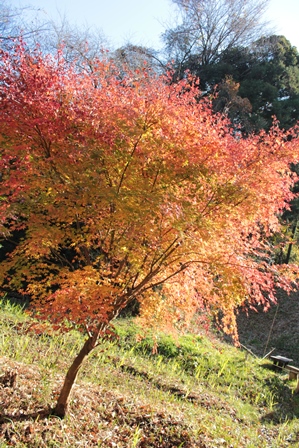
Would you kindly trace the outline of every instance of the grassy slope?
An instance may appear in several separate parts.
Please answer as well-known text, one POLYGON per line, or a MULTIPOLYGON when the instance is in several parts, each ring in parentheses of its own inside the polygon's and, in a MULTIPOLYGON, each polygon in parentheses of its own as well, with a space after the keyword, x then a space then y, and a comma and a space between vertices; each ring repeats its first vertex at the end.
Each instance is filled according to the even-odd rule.
POLYGON ((272 371, 268 362, 252 358, 247 352, 238 350, 213 338, 186 336, 178 340, 178 345, 169 337, 160 335, 158 355, 151 355, 152 343, 150 337, 136 343, 136 328, 127 321, 120 321, 117 326, 120 337, 119 342, 105 342, 86 362, 76 384, 67 418, 62 420, 49 415, 49 407, 53 406, 67 367, 82 343, 82 334, 72 331, 64 335, 54 334, 49 330, 37 335, 29 331, 31 322, 19 309, 8 304, 1 304, 0 312, 0 447, 103 447, 146 448, 199 447, 203 448, 230 447, 299 447, 299 399, 292 394, 293 383, 288 382, 283 375, 272 371), (13 373, 17 374, 15 383, 13 373))

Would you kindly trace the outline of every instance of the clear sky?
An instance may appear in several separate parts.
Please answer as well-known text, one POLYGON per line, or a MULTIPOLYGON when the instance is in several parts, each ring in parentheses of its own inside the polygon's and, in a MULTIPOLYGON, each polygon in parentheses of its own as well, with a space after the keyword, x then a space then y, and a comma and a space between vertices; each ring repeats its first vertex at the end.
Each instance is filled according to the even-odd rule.
MULTIPOLYGON (((159 36, 174 13, 174 6, 170 0, 8 0, 16 6, 30 5, 41 10, 41 14, 47 18, 57 19, 61 15, 65 15, 70 23, 75 23, 79 25, 85 25, 94 26, 101 30, 115 48, 124 44, 129 41, 133 43, 158 48, 160 44, 159 36)), ((268 12, 265 18, 271 20, 276 34, 284 35, 299 51, 299 0, 271 0, 268 12)))

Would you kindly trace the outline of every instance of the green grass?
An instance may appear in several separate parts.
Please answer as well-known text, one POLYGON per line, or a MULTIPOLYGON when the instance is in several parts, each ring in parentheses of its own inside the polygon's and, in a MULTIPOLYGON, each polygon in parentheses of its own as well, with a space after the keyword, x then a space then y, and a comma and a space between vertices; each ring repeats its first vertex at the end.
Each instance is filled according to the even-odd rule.
POLYGON ((99 348, 93 352, 83 366, 74 389, 67 418, 61 420, 53 416, 46 416, 46 410, 53 406, 69 364, 83 343, 84 335, 74 330, 64 334, 54 333, 50 330, 38 335, 29 331, 32 320, 18 307, 3 300, 0 306, 0 447, 98 447, 149 448, 196 447, 203 448, 234 447, 275 448, 299 446, 299 399, 292 392, 296 383, 288 381, 283 373, 272 371, 269 361, 253 358, 247 353, 222 342, 211 336, 184 335, 175 340, 170 335, 158 334, 158 354, 153 354, 153 339, 149 333, 138 343, 136 337, 141 331, 130 319, 118 320, 115 325, 120 340, 103 342, 99 348), (12 371, 17 373, 16 385, 10 386, 6 381, 12 371))

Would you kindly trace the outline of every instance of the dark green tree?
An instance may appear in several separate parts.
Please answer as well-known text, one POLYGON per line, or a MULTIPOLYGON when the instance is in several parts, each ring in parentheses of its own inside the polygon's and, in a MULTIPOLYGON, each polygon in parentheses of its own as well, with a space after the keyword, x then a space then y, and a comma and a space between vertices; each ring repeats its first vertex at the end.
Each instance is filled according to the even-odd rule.
POLYGON ((243 74, 240 72, 235 74, 236 81, 240 82, 240 88, 239 93, 241 97, 248 98, 252 106, 253 118, 256 124, 256 128, 260 128, 269 129, 273 120, 273 115, 277 118, 282 128, 289 128, 295 124, 299 118, 299 54, 296 48, 283 36, 278 36, 274 35, 267 38, 260 39, 251 46, 248 61, 248 71, 243 74))
POLYGON ((215 110, 228 114, 231 120, 243 125, 244 131, 248 133, 263 129, 267 130, 271 127, 274 115, 280 123, 281 127, 287 129, 293 126, 299 120, 299 54, 296 48, 283 36, 274 36, 260 38, 249 46, 243 47, 228 48, 220 55, 217 62, 204 66, 199 63, 195 55, 190 56, 184 65, 184 69, 199 77, 201 90, 210 94, 216 91, 218 96, 214 102, 215 110))

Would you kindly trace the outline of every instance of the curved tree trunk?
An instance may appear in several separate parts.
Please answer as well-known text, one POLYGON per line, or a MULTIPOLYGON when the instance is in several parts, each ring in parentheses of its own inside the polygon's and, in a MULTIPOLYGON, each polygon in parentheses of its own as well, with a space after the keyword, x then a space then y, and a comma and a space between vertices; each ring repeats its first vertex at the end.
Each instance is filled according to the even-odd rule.
POLYGON ((85 342, 82 348, 78 354, 75 358, 67 373, 65 378, 64 383, 59 396, 55 407, 53 410, 53 414, 62 418, 66 415, 68 405, 68 401, 75 381, 79 370, 85 358, 96 346, 99 334, 97 330, 94 334, 89 336, 89 337, 85 342))
MULTIPOLYGON (((68 405, 68 401, 74 384, 79 370, 85 358, 97 345, 99 338, 104 336, 109 326, 109 323, 118 315, 120 311, 129 301, 126 295, 125 295, 115 300, 113 309, 108 312, 106 320, 101 324, 91 333, 87 330, 89 336, 68 370, 59 396, 56 404, 51 414, 64 418, 66 414, 68 405)), ((132 294, 132 301, 134 297, 132 294)))

